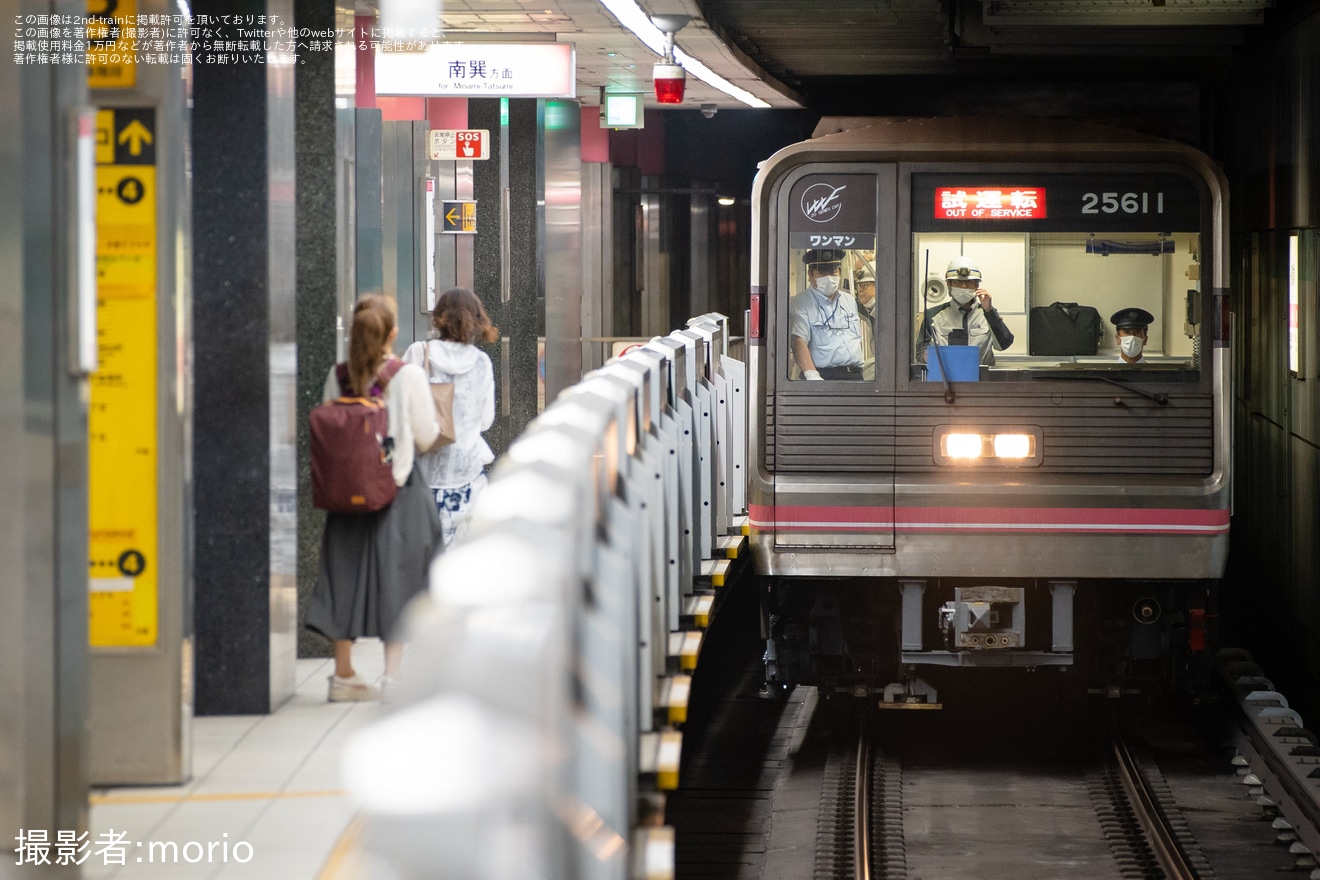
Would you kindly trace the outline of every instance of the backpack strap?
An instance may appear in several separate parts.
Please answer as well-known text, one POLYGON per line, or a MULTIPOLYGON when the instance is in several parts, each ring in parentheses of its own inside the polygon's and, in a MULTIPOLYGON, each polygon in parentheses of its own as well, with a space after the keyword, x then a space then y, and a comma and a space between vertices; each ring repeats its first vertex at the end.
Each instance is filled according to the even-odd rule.
MULTIPOLYGON (((390 381, 403 365, 403 361, 391 355, 386 360, 378 372, 376 379, 369 391, 367 396, 382 396, 390 381)), ((335 373, 339 386, 341 396, 354 396, 347 362, 336 364, 335 373)))
POLYGON ((405 363, 400 359, 391 355, 389 355, 377 374, 376 380, 372 387, 371 392, 372 396, 383 396, 390 382, 405 363))

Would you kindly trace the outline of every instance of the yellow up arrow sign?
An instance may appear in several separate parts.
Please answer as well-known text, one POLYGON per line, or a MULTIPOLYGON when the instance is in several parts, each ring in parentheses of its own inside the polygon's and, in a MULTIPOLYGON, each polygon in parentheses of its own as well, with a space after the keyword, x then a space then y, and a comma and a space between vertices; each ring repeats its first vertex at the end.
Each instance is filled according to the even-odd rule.
POLYGON ((117 139, 118 144, 128 143, 130 155, 137 156, 141 154, 143 145, 153 143, 153 138, 150 131, 138 120, 134 119, 122 129, 117 139))

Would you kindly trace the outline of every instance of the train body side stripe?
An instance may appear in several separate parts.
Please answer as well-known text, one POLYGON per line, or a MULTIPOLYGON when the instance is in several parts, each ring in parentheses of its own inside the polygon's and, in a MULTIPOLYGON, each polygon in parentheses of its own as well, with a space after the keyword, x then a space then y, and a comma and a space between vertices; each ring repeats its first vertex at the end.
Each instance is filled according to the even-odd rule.
POLYGON ((1229 513, 1227 509, 1031 508, 850 507, 793 505, 785 506, 749 505, 749 521, 754 528, 770 531, 855 532, 892 528, 899 533, 923 533, 967 531, 1007 533, 1180 534, 1223 534, 1229 530, 1229 513))

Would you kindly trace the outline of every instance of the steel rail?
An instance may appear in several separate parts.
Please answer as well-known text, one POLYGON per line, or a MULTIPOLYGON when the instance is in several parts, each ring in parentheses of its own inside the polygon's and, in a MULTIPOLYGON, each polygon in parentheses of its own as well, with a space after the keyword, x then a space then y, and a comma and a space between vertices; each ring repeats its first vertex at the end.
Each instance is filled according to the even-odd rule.
POLYGON ((854 872, 857 880, 870 880, 870 821, 871 799, 871 744, 864 727, 859 736, 857 748, 858 752, 854 776, 854 872))
POLYGON ((1200 874, 1191 864, 1175 833, 1171 830, 1158 801, 1151 791, 1139 763, 1121 738, 1114 737, 1113 750, 1123 788, 1152 852, 1168 880, 1198 880, 1200 874))

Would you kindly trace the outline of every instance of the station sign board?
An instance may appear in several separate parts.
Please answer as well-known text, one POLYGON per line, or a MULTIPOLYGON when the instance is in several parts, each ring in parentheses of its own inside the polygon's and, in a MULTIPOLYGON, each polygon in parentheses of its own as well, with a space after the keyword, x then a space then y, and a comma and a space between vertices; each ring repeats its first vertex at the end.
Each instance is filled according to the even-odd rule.
POLYGON ((431 44, 422 52, 377 51, 375 59, 375 88, 378 95, 438 97, 495 97, 576 98, 575 44, 554 42, 510 44, 445 42, 431 44))
POLYGON ((477 233, 476 222, 476 200, 441 200, 442 233, 449 234, 473 234, 477 233))
POLYGON ((94 648, 148 647, 156 644, 158 633, 158 444, 157 259, 159 239, 157 208, 156 109, 148 107, 99 107, 96 112, 96 247, 98 368, 91 374, 88 410, 89 596, 89 643, 94 648))
POLYGON ((90 89, 122 89, 136 87, 137 45, 146 41, 134 36, 134 24, 137 18, 137 0, 115 0, 111 2, 87 4, 88 13, 84 23, 86 41, 85 50, 79 57, 84 57, 88 76, 87 84, 90 89))
POLYGON ((490 138, 488 130, 437 130, 430 131, 430 159, 435 160, 485 160, 489 158, 489 150, 490 138))

